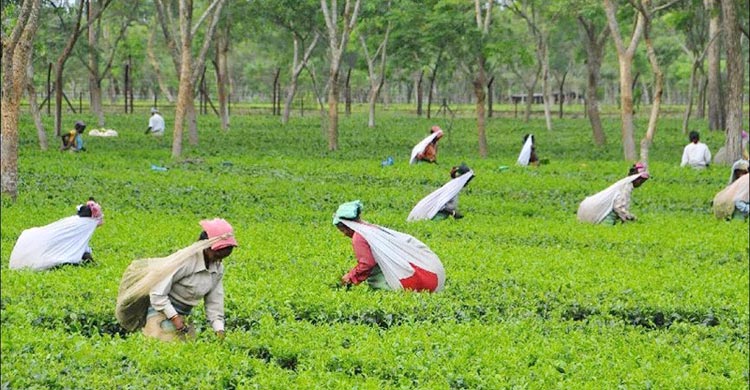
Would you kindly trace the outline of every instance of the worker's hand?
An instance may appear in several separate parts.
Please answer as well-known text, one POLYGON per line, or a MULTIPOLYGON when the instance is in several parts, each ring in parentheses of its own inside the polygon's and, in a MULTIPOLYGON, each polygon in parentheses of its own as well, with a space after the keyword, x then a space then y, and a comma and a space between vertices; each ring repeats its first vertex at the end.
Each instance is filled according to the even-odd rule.
POLYGON ((173 317, 169 319, 173 324, 175 327, 177 331, 183 331, 185 327, 184 321, 181 315, 178 314, 173 317))
POLYGON ((348 273, 341 278, 341 282, 343 286, 351 285, 352 283, 350 279, 348 273))
POLYGON ((225 337, 225 333, 222 329, 221 331, 216 331, 216 335, 219 340, 222 341, 223 341, 225 337))

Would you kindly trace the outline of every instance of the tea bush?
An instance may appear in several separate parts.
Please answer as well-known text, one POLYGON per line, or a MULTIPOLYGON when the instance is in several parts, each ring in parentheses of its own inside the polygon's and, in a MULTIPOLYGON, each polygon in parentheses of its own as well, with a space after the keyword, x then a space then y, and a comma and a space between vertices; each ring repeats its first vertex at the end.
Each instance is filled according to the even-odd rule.
MULTIPOLYGON (((594 148, 586 119, 555 120, 555 130, 547 132, 541 120, 490 119, 488 123, 489 159, 478 159, 475 122, 470 118, 428 120, 385 112, 374 129, 367 129, 364 113, 341 118, 340 151, 328 152, 318 116, 295 118, 284 128, 271 116, 234 116, 231 130, 222 133, 215 117, 199 116, 200 146, 186 144, 183 159, 170 158, 170 127, 164 141, 143 135, 147 115, 110 115, 108 122, 121 135, 113 139, 86 137, 87 153, 39 152, 30 118, 22 118, 19 196, 16 202, 3 198, 1 242, 2 388, 359 388, 492 389, 507 388, 746 388, 750 376, 748 366, 748 224, 715 220, 709 211, 713 195, 726 185, 730 168, 713 166, 703 172, 678 168, 685 139, 678 119, 662 119, 651 154, 651 180, 634 191, 632 210, 639 218, 635 223, 611 227, 578 224, 574 215, 580 200, 607 187, 628 172, 618 144, 619 126, 615 116, 605 122, 610 147, 594 148), (202 306, 193 315, 200 334, 195 342, 166 344, 122 331, 113 316, 120 275, 133 259, 166 255, 197 240, 200 219, 220 216, 233 223, 240 246, 225 263, 227 337, 221 343, 206 326, 202 306), (445 290, 437 294, 369 291, 367 287, 338 288, 338 279, 355 264, 350 242, 330 224, 336 205, 355 198, 364 201, 363 219, 414 235, 438 253, 448 273, 445 290), (91 194, 104 206, 105 222, 91 239, 96 264, 38 273, 8 270, 8 258, 20 231, 68 216, 91 194), (406 223, 406 215, 420 199, 447 181, 449 168, 463 161, 473 168, 477 176, 461 194, 462 220, 406 223), (410 150, 436 122, 447 132, 439 146, 438 165, 408 165, 410 150), (518 168, 515 163, 524 133, 536 134, 538 155, 550 162, 537 168, 518 168), (396 159, 393 167, 379 165, 388 155, 396 159), (166 172, 152 171, 151 164, 168 168, 166 172)), ((702 137, 714 153, 723 144, 723 134, 703 131, 702 137)))

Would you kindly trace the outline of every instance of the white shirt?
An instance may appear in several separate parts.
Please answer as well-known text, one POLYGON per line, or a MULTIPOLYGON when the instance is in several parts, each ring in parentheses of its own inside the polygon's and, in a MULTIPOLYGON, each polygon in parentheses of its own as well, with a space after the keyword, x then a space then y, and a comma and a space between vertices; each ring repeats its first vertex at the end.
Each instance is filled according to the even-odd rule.
POLYGON ((700 142, 696 143, 691 143, 684 147, 684 151, 682 156, 681 167, 688 165, 694 168, 704 168, 711 162, 711 154, 706 144, 700 142))
POLYGON ((163 133, 165 128, 165 123, 163 117, 158 114, 159 113, 155 113, 150 117, 149 122, 149 127, 151 128, 151 132, 154 133, 163 133))

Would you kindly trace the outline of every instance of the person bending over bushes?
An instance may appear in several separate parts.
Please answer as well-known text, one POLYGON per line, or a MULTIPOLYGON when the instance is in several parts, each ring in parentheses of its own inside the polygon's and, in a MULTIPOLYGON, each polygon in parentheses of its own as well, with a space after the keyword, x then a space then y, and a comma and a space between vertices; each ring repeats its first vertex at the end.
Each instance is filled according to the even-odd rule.
POLYGON ((229 256, 237 245, 231 225, 223 219, 216 218, 212 220, 204 220, 199 223, 203 229, 197 242, 167 257, 150 259, 137 260, 131 263, 124 273, 117 299, 116 316, 120 324, 128 331, 133 331, 141 328, 144 335, 166 341, 195 337, 195 329, 188 319, 193 308, 203 299, 208 321, 218 337, 224 338, 224 296, 223 283, 224 269, 222 261, 229 256))
POLYGON ((372 289, 397 290, 407 289, 411 290, 435 292, 442 290, 445 279, 445 271, 438 257, 424 244, 412 236, 362 221, 360 217, 363 203, 357 200, 340 205, 333 217, 333 223, 343 235, 351 238, 357 265, 341 278, 341 283, 346 286, 359 284, 365 280, 372 289))
POLYGON ((634 188, 638 188, 649 179, 649 175, 643 163, 637 163, 630 168, 627 177, 620 180, 604 190, 592 196, 586 198, 580 205, 577 214, 579 220, 582 221, 596 224, 615 225, 618 221, 623 223, 636 220, 636 216, 630 212, 631 195, 634 188))

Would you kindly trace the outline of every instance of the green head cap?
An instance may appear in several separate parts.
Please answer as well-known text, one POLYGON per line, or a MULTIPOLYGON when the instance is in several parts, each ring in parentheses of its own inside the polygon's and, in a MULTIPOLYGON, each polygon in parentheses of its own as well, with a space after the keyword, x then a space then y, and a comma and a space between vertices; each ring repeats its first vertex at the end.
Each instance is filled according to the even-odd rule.
POLYGON ((349 220, 355 220, 359 218, 363 205, 359 200, 355 200, 350 202, 344 203, 339 206, 333 217, 333 225, 337 225, 342 219, 349 220))

